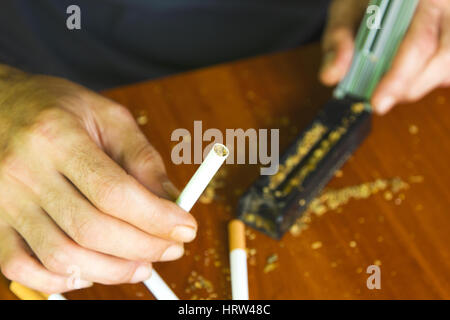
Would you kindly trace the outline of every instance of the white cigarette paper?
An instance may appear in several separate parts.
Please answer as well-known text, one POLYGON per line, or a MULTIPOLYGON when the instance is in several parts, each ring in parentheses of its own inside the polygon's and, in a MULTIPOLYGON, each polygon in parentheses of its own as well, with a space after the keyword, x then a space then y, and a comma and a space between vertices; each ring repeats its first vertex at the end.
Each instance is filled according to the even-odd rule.
MULTIPOLYGON (((177 205, 186 211, 190 211, 226 159, 230 153, 227 147, 221 144, 215 144, 193 176, 185 187, 176 201, 177 205)), ((168 285, 164 281, 154 269, 150 278, 143 282, 152 293, 157 300, 179 300, 178 298, 168 285)))
POLYGON ((229 151, 225 145, 215 143, 211 150, 208 154, 203 162, 197 170, 184 189, 181 193, 176 202, 182 209, 189 212, 193 206, 197 201, 212 179, 229 155, 229 151))
POLYGON ((231 275, 232 295, 232 300, 249 300, 248 280, 247 261, 247 255, 245 249, 235 249, 230 252, 230 271, 231 275))
POLYGON ((51 294, 48 298, 48 300, 67 300, 63 295, 59 294, 51 294))
POLYGON ((150 278, 148 280, 144 281, 144 285, 149 289, 157 300, 179 300, 177 296, 175 294, 171 289, 164 281, 155 270, 152 270, 152 274, 150 278))

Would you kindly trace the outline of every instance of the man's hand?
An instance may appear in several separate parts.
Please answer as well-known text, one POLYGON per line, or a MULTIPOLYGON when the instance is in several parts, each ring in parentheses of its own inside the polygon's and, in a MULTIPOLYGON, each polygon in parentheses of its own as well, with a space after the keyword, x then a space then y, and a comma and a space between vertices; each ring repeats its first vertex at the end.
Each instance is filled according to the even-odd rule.
POLYGON ((183 242, 192 241, 196 237, 197 224, 192 216, 167 199, 173 190, 159 155, 142 134, 129 111, 123 107, 82 87, 65 80, 51 77, 29 75, 0 64, 0 263, 3 274, 10 279, 46 293, 64 292, 73 289, 68 284, 73 272, 80 272, 81 287, 89 286, 93 282, 112 284, 143 281, 151 275, 151 262, 179 259, 184 253, 183 242))
MULTIPOLYGON (((394 60, 391 68, 384 77, 373 94, 372 103, 377 113, 384 114, 390 110, 396 103, 415 101, 420 99, 435 88, 450 86, 450 0, 420 0, 415 16, 394 60)), ((354 37, 369 1, 353 0, 334 0, 330 6, 329 19, 323 38, 323 47, 325 58, 320 75, 321 81, 327 85, 335 85, 343 78, 350 67, 354 48, 354 37)))

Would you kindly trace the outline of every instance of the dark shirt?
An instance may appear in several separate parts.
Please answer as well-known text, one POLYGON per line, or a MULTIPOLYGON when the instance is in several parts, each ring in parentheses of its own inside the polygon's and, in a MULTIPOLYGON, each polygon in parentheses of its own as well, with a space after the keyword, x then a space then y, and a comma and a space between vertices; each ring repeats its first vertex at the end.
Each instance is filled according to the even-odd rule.
POLYGON ((29 72, 48 74, 67 78, 97 90, 157 77, 186 70, 297 46, 318 38, 324 23, 329 0, 117 0, 0 0, 0 62, 17 67, 29 72), (65 24, 69 16, 66 12, 68 5, 78 5, 81 10, 81 30, 69 30, 65 24))

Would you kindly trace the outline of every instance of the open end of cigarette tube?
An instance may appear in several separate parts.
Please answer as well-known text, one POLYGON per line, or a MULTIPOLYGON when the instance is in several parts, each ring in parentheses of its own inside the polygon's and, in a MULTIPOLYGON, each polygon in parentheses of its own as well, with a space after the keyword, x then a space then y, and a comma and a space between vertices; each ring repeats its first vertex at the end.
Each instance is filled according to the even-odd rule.
POLYGON ((227 147, 225 145, 221 144, 215 144, 213 148, 215 153, 219 156, 222 157, 227 157, 229 153, 229 151, 227 147))

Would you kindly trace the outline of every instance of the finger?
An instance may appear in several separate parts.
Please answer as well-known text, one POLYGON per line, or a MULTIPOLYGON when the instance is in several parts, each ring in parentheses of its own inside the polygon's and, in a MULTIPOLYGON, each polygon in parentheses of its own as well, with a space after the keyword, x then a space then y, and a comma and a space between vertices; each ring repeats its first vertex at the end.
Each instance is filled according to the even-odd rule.
POLYGON ((167 176, 166 170, 162 159, 160 155, 147 139, 141 131, 132 115, 127 110, 123 110, 123 115, 118 116, 115 114, 107 113, 102 117, 104 130, 102 138, 106 152, 131 175, 146 187, 153 193, 159 196, 174 201, 177 196, 177 190, 167 176))
POLYGON ((94 207, 63 177, 58 174, 45 173, 47 179, 51 179, 51 185, 41 186, 38 196, 41 206, 53 219, 64 232, 82 247, 129 260, 153 262, 158 261, 167 261, 180 258, 184 252, 183 245, 151 236, 127 223, 105 214, 99 211, 94 207))
POLYGON ((185 242, 191 241, 195 238, 197 226, 194 218, 189 214, 170 201, 162 199, 153 194, 129 175, 103 152, 95 144, 87 135, 79 132, 73 140, 65 143, 71 147, 61 147, 66 149, 59 153, 59 157, 56 162, 57 169, 64 175, 102 212, 127 222, 152 235, 175 241, 185 242))
POLYGON ((441 34, 439 50, 438 51, 425 68, 425 69, 414 82, 409 89, 407 96, 408 100, 414 101, 421 98, 434 89, 441 86, 445 86, 449 77, 448 70, 450 63, 450 13, 447 13, 447 15, 441 19, 441 34))
POLYGON ((327 85, 334 85, 342 79, 350 68, 354 51, 354 43, 355 31, 363 15, 367 2, 359 0, 355 1, 349 1, 335 0, 330 7, 329 14, 329 19, 324 34, 322 43, 324 55, 322 66, 319 76, 322 82, 327 85))
POLYGON ((390 110, 394 104, 403 99, 409 87, 423 70, 435 53, 438 47, 439 31, 440 9, 426 1, 420 1, 416 14, 402 44, 400 46, 391 68, 382 79, 373 95, 372 102, 376 112, 380 114, 384 114, 390 110))
POLYGON ((77 287, 68 287, 68 278, 46 270, 34 257, 32 257, 27 246, 17 233, 10 227, 0 225, 0 246, 3 250, 0 250, 0 264, 2 272, 9 280, 18 282, 32 289, 49 294, 54 293, 60 293, 75 289, 79 289, 92 286, 91 282, 81 280, 77 282, 77 287))
POLYGON ((82 248, 68 238, 55 224, 48 215, 33 203, 25 202, 15 201, 15 205, 7 204, 9 209, 8 216, 15 218, 7 221, 23 238, 42 264, 51 272, 64 276, 69 276, 74 272, 71 270, 78 270, 80 278, 88 281, 106 284, 114 284, 130 282, 133 283, 142 281, 149 278, 151 274, 151 264, 145 263, 132 262, 106 255, 82 248))

